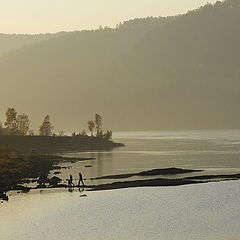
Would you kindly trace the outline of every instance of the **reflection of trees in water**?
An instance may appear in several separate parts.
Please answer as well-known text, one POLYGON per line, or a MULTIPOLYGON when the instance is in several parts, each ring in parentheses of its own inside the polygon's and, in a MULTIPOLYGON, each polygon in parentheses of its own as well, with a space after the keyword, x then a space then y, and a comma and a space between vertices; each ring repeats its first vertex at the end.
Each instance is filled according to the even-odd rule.
MULTIPOLYGON (((91 160, 90 163, 90 164, 92 167, 90 169, 91 173, 90 176, 93 177, 95 176, 94 172, 96 161, 95 160, 91 160)), ((95 153, 93 152, 91 152, 89 156, 90 158, 95 159, 96 157, 95 153)))
POLYGON ((112 171, 112 166, 113 154, 110 150, 109 152, 98 152, 96 153, 97 173, 97 177, 99 177, 101 176, 106 172, 110 174, 112 171))
POLYGON ((89 157, 94 159, 96 157, 94 152, 91 152, 89 157))
POLYGON ((98 177, 102 175, 103 171, 103 165, 104 167, 103 158, 104 160, 103 153, 102 152, 98 152, 97 155, 97 175, 98 177))

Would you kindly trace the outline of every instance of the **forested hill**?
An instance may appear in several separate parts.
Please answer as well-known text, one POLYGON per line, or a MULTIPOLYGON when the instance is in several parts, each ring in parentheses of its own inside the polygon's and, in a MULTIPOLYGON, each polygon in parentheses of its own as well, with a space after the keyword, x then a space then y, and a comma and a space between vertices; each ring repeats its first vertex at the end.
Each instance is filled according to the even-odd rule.
POLYGON ((6 34, 0 33, 0 56, 1 56, 8 53, 8 52, 19 49, 27 45, 33 44, 40 41, 47 40, 51 38, 60 36, 68 33, 66 32, 59 32, 61 33, 51 34, 6 34))
POLYGON ((52 114, 57 126, 63 129, 69 130, 83 127, 93 111, 103 115, 107 126, 114 130, 188 129, 209 128, 240 128, 239 92, 240 86, 240 0, 229 0, 211 5, 209 4, 199 9, 180 16, 165 18, 155 18, 137 19, 118 25, 116 29, 105 28, 92 31, 73 32, 68 34, 34 44, 8 54, 0 59, 0 65, 1 79, 4 79, 4 87, 0 87, 0 100, 5 110, 9 105, 27 111, 37 118, 32 120, 34 125, 42 117, 39 113, 46 112, 52 114))

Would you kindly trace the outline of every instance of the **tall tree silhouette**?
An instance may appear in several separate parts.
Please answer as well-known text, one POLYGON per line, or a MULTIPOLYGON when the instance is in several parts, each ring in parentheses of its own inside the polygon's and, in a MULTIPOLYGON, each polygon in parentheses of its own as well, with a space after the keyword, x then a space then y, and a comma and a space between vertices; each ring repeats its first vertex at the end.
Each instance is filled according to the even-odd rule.
POLYGON ((91 136, 93 136, 93 132, 95 125, 94 121, 90 120, 89 122, 88 120, 88 128, 91 134, 91 136))
POLYGON ((17 130, 17 111, 13 108, 8 108, 5 115, 6 115, 6 120, 4 124, 7 129, 9 130, 12 135, 16 134, 17 130))
POLYGON ((27 115, 24 113, 20 115, 17 115, 17 117, 16 121, 18 134, 22 135, 26 135, 28 133, 30 125, 30 121, 28 115, 27 115))
POLYGON ((43 123, 42 124, 39 128, 39 135, 44 136, 51 136, 52 134, 52 132, 54 128, 51 123, 50 121, 50 117, 48 114, 44 119, 43 123))
POLYGON ((95 120, 94 120, 97 133, 96 133, 97 135, 98 137, 102 129, 102 118, 99 114, 95 114, 95 120))

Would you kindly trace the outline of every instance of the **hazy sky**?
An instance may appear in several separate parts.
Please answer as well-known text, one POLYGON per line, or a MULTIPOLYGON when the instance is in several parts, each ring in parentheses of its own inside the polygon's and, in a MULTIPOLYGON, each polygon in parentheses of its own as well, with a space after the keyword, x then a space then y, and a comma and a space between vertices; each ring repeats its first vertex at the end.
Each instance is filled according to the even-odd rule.
POLYGON ((75 30, 88 29, 96 28, 100 25, 105 26, 114 26, 121 21, 138 17, 153 16, 162 16, 179 14, 198 7, 207 3, 208 2, 216 2, 216 0, 0 0, 0 32, 9 33, 28 33, 51 32, 75 30))

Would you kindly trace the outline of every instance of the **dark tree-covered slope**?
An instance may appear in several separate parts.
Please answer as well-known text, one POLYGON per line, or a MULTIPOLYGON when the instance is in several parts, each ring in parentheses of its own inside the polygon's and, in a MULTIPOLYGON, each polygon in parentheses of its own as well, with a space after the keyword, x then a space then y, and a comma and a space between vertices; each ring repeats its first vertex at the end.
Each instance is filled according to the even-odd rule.
POLYGON ((187 129, 212 128, 240 128, 239 92, 240 86, 240 28, 240 0, 229 0, 211 5, 209 4, 199 9, 180 16, 165 18, 155 18, 137 19, 121 24, 115 29, 106 28, 93 31, 72 32, 56 38, 43 41, 10 53, 0 59, 0 66, 1 78, 0 101, 4 108, 11 105, 30 113, 33 119, 32 123, 36 125, 45 113, 51 113, 56 124, 60 128, 68 130, 83 128, 86 122, 93 112, 97 112, 103 115, 105 125, 115 130, 134 129, 187 129))
POLYGON ((39 42, 45 40, 67 34, 67 32, 59 32, 61 33, 51 34, 6 34, 0 33, 0 56, 4 55, 11 51, 19 49, 25 46, 39 42))

